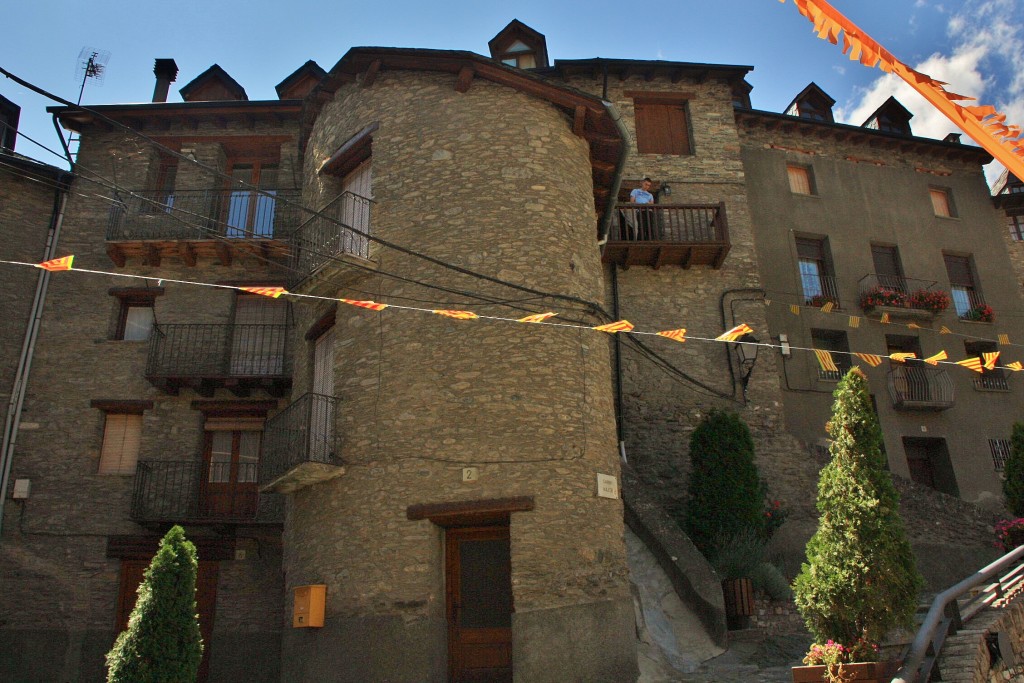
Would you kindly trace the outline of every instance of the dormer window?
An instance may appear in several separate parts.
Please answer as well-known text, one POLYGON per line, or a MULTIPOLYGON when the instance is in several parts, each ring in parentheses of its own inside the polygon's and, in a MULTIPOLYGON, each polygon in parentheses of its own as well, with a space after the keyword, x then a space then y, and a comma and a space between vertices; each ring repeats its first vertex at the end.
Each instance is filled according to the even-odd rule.
POLYGON ((862 127, 907 136, 912 135, 910 119, 914 116, 893 97, 889 97, 862 125, 862 127))
POLYGON ((493 38, 488 43, 491 57, 505 65, 517 68, 528 69, 544 68, 549 67, 545 36, 517 20, 513 20, 493 38))
POLYGON ((791 102, 784 112, 787 115, 818 121, 833 123, 834 119, 832 108, 836 101, 812 82, 791 102))
POLYGON ((528 46, 520 40, 516 40, 513 44, 509 46, 500 61, 504 64, 515 67, 522 68, 536 68, 536 56, 533 49, 528 46))

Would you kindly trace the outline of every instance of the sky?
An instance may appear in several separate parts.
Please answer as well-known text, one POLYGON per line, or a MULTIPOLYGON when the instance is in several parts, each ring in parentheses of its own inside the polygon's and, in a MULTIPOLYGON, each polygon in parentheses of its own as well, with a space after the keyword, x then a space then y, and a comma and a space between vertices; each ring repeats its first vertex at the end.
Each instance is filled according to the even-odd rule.
MULTIPOLYGON (((274 86, 310 58, 328 70, 353 46, 374 46, 460 49, 487 55, 487 41, 515 17, 546 36, 551 59, 616 58, 650 59, 754 66, 749 78, 753 108, 781 112, 808 83, 815 82, 836 100, 836 121, 859 125, 891 94, 915 114, 911 122, 915 135, 940 139, 957 128, 893 76, 848 60, 837 47, 818 39, 791 0, 680 0, 657 3, 613 3, 605 1, 522 0, 512 5, 477 0, 361 2, 350 1, 182 0, 174 4, 113 0, 95 0, 89 5, 58 0, 8 2, 3 13, 7 29, 0 45, 0 67, 68 100, 76 101, 82 84, 78 57, 84 47, 110 54, 102 81, 88 81, 82 101, 85 105, 150 101, 154 86, 153 59, 173 57, 181 70, 168 100, 180 101, 179 89, 216 62, 246 89, 250 100, 277 99, 274 86)), ((832 0, 832 4, 902 61, 948 85, 946 89, 974 97, 1008 115, 1008 123, 1024 124, 1024 0, 832 0)), ((0 94, 22 107, 20 131, 55 150, 61 147, 45 107, 54 104, 0 75, 0 94)), ((16 151, 59 166, 61 159, 21 138, 16 151)), ((1002 169, 990 163, 990 181, 1002 169)))

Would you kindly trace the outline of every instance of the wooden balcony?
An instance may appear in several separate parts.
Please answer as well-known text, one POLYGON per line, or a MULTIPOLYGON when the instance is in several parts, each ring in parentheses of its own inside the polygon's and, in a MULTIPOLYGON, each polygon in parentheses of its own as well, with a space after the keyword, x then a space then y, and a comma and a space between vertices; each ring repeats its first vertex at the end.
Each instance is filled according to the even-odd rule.
POLYGON ((164 257, 176 257, 189 266, 195 266, 199 259, 214 259, 223 265, 230 265, 235 258, 243 256, 284 259, 288 256, 288 238, 298 226, 298 190, 264 190, 274 196, 239 190, 216 189, 168 192, 134 192, 111 207, 106 237, 108 257, 120 268, 130 259, 140 259, 143 264, 159 266, 164 257))
POLYGON ((895 367, 889 371, 887 379, 888 389, 894 408, 898 410, 925 410, 940 411, 952 408, 955 403, 953 382, 945 369, 909 364, 901 367, 895 367))
POLYGON ((695 265, 706 265, 719 269, 730 249, 728 227, 724 203, 713 205, 635 204, 618 204, 618 210, 610 228, 610 234, 602 253, 603 262, 623 266, 648 266, 656 269, 667 264, 688 268, 695 265))
POLYGON ((264 430, 263 453, 259 480, 260 490, 266 492, 291 493, 307 486, 345 474, 340 457, 340 440, 336 431, 337 398, 308 392, 269 420, 264 430))
POLYGON ((204 397, 212 397, 217 388, 226 388, 241 398, 250 395, 253 389, 261 389, 275 397, 286 396, 291 386, 290 326, 257 324, 170 324, 155 326, 151 336, 146 376, 153 385, 171 395, 177 395, 182 388, 191 388, 204 397))
POLYGON ((259 492, 256 485, 258 465, 237 463, 233 470, 218 471, 216 466, 197 461, 139 461, 136 468, 130 518, 143 525, 160 526, 173 523, 221 525, 256 524, 281 524, 283 520, 283 496, 259 492))

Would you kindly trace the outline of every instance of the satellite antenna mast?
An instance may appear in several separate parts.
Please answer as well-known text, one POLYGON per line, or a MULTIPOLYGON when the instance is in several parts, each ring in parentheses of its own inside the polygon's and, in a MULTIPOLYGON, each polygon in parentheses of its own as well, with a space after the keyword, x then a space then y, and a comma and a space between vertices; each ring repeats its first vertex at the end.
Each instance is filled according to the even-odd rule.
POLYGON ((109 51, 98 50, 85 46, 80 52, 76 65, 75 80, 81 82, 80 90, 77 104, 81 104, 83 94, 87 82, 91 79, 98 85, 102 85, 110 55, 109 51))

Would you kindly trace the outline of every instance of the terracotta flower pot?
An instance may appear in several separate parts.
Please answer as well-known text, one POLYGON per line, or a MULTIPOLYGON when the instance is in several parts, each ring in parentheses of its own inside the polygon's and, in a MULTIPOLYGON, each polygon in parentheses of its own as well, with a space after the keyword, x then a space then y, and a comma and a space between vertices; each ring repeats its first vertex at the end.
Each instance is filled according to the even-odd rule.
MULTIPOLYGON (((890 671, 892 667, 886 662, 860 662, 843 664, 843 680, 852 683, 887 683, 891 677, 890 671)), ((826 665, 821 665, 810 666, 792 667, 793 683, 821 683, 829 680, 826 675, 826 665)))

